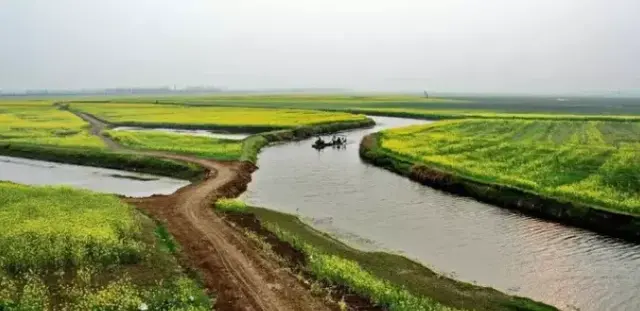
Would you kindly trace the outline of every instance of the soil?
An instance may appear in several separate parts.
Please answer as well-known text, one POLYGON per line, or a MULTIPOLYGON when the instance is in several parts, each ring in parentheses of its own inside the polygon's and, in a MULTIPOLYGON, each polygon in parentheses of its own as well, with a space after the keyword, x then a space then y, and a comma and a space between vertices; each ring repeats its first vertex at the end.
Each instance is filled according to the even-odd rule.
MULTIPOLYGON (((202 180, 182 188, 170 195, 156 195, 145 198, 122 198, 127 202, 132 204, 164 223, 181 247, 180 260, 189 267, 196 268, 206 287, 216 298, 215 309, 220 311, 239 310, 271 311, 282 310, 298 311, 303 310, 338 310, 337 305, 321 297, 314 296, 304 283, 299 280, 289 267, 266 255, 256 243, 246 237, 245 233, 222 218, 213 211, 212 205, 215 200, 222 197, 236 197, 245 190, 256 167, 250 162, 224 162, 193 157, 159 152, 135 152, 167 159, 183 161, 199 165, 209 171, 202 180)), ((71 111, 92 125, 92 133, 101 137, 109 148, 121 150, 121 146, 100 132, 108 126, 99 120, 83 113, 71 111)))

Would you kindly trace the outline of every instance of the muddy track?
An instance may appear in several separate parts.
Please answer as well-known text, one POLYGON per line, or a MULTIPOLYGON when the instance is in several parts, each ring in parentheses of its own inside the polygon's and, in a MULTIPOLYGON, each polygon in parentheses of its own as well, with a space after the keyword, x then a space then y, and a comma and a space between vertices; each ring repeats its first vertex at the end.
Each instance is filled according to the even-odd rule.
MULTIPOLYGON (((255 166, 247 162, 223 162, 160 152, 141 152, 126 150, 156 157, 194 163, 207 169, 208 173, 202 181, 184 187, 170 195, 156 195, 145 198, 125 198, 126 201, 135 205, 165 223, 169 231, 182 247, 182 259, 191 267, 195 268, 203 278, 206 286, 216 297, 215 310, 238 310, 273 311, 280 310, 331 310, 336 308, 328 305, 324 299, 313 296, 310 292, 289 270, 284 268, 270 256, 266 255, 255 243, 247 238, 243 232, 231 226, 212 210, 212 204, 218 197, 235 197, 245 190, 255 166)), ((99 136, 109 148, 123 150, 117 143, 100 132, 109 126, 89 115, 71 111, 91 125, 93 134, 99 136)))

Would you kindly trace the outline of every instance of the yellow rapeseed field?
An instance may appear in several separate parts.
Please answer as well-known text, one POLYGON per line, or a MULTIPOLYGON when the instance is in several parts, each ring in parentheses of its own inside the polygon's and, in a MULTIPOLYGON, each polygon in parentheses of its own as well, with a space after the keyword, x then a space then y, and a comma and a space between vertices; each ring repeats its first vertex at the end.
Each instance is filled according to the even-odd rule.
POLYGON ((104 148, 102 141, 97 137, 91 135, 88 130, 90 125, 68 111, 59 110, 49 102, 7 101, 0 101, 0 142, 9 142, 72 147, 104 148))
POLYGON ((440 121, 433 124, 386 131, 382 133, 381 142, 383 149, 412 159, 485 182, 507 184, 546 195, 570 199, 632 213, 640 213, 640 123, 631 122, 580 121, 484 120, 440 121))
POLYGON ((282 128, 319 124, 332 122, 362 120, 366 118, 365 116, 346 113, 327 112, 307 110, 289 109, 242 108, 234 107, 210 107, 160 104, 114 103, 72 103, 71 107, 91 114, 106 121, 116 124, 152 124, 169 126, 179 124, 184 124, 208 126, 226 126, 249 127, 254 126, 282 128))
POLYGON ((211 302, 199 285, 184 274, 173 256, 169 247, 165 247, 155 236, 162 236, 164 241, 171 240, 165 230, 156 229, 153 221, 140 214, 114 196, 61 187, 34 187, 0 182, 0 256, 0 310, 144 310, 181 310, 200 311, 211 310, 211 302), (136 278, 131 278, 128 273, 135 273, 136 278))

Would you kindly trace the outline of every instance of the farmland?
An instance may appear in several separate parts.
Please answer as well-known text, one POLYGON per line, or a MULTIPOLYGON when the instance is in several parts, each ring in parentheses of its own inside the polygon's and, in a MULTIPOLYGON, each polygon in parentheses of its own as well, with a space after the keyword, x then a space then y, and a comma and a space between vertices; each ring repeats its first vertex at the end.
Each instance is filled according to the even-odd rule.
POLYGON ((121 131, 109 130, 107 135, 123 146, 131 149, 140 150, 166 151, 175 153, 196 155, 201 157, 222 160, 236 160, 240 157, 242 150, 242 142, 235 140, 230 140, 214 138, 148 131, 121 131))
POLYGON ((630 213, 640 213, 640 156, 640 124, 627 122, 575 121, 480 120, 442 121, 434 124, 385 131, 381 135, 381 145, 383 149, 413 160, 430 165, 484 182, 509 185, 528 190, 547 196, 559 197, 630 213))
POLYGON ((192 128, 222 128, 229 129, 236 128, 247 131, 254 132, 276 129, 290 128, 300 126, 324 124, 335 122, 366 120, 365 116, 346 113, 334 113, 308 110, 239 108, 233 107, 197 107, 180 105, 139 104, 126 103, 73 103, 70 108, 86 112, 110 123, 118 125, 152 126, 157 127, 174 127, 182 125, 192 128))
MULTIPOLYGON (((502 253, 503 247, 482 242, 469 242, 467 232, 485 232, 483 239, 492 234, 517 246, 521 237, 479 230, 465 221, 468 215, 486 211, 476 204, 426 189, 409 187, 383 171, 358 164, 356 147, 315 153, 306 142, 261 149, 271 143, 299 140, 318 135, 373 125, 362 114, 386 115, 441 120, 432 124, 391 130, 376 135, 384 153, 421 167, 432 167, 480 184, 519 189, 535 196, 538 208, 546 198, 583 203, 601 210, 640 214, 637 152, 640 148, 638 117, 633 100, 614 100, 611 106, 600 105, 596 99, 572 99, 567 102, 546 98, 527 105, 514 105, 507 99, 493 103, 475 98, 428 99, 415 96, 282 95, 133 98, 83 102, 70 100, 58 107, 46 102, 1 102, 0 117, 12 122, 0 122, 0 154, 132 170, 190 178, 198 176, 204 179, 171 195, 125 200, 163 221, 192 257, 221 248, 220 242, 200 239, 195 225, 218 231, 226 224, 219 222, 215 230, 208 226, 218 219, 214 213, 197 214, 196 204, 209 204, 214 186, 233 185, 230 189, 216 190, 215 195, 227 196, 226 190, 241 191, 250 177, 256 177, 247 195, 268 200, 259 205, 288 209, 293 202, 305 202, 305 206, 339 206, 346 211, 361 209, 371 218, 330 209, 317 208, 328 215, 319 215, 310 208, 296 210, 295 214, 336 231, 337 236, 386 243, 439 271, 443 264, 426 255, 433 245, 444 258, 456 252, 469 254, 468 245, 483 244, 487 254, 502 253), (147 130, 112 130, 116 126, 203 129, 254 134, 241 142, 147 130), (383 211, 425 221, 409 230, 383 231, 376 224, 383 211), (414 244, 415 240, 441 232, 453 232, 444 245, 432 242, 414 244), (440 202, 450 207, 451 215, 432 206, 415 202, 440 202), (397 183, 390 205, 379 195, 397 183), (230 161, 247 161, 255 163, 261 150, 260 171, 252 176, 255 166, 230 161), (394 241, 395 232, 403 232, 409 242, 394 241), (97 135, 98 131, 115 142, 105 139, 107 149, 97 135), (206 174, 196 163, 220 174, 206 174), (430 219, 448 219, 444 224, 429 223, 430 219), (70 135, 60 135, 57 131, 73 131, 70 135), (226 161, 204 161, 200 158, 226 161)), ((42 211, 10 206, 20 224, 12 226, 7 217, 0 225, 8 227, 0 247, 11 249, 3 255, 2 286, 13 289, 0 299, 20 304, 25 282, 58 302, 62 286, 96 294, 92 297, 129 293, 135 303, 157 300, 154 291, 170 296, 165 287, 155 285, 161 278, 170 279, 171 292, 179 292, 176 284, 187 284, 194 297, 202 293, 196 284, 182 274, 150 273, 157 270, 180 270, 173 257, 161 256, 157 250, 174 250, 170 235, 131 208, 124 215, 121 201, 105 195, 100 201, 112 207, 104 210, 89 197, 76 200, 61 194, 46 202, 31 192, 28 197, 40 206, 51 206, 50 227, 39 223, 42 211), (22 228, 42 233, 44 238, 32 233, 22 240, 11 240, 9 234, 22 228), (71 219, 57 207, 68 203, 91 212, 75 213, 71 219), (74 277, 48 282, 54 273, 62 271, 74 277), (103 220, 81 230, 89 218, 103 220), (27 253, 10 246, 18 244, 31 248, 27 253), (167 260, 151 267, 148 260, 167 260), (82 283, 88 273, 91 283, 82 283), (117 268, 105 273, 104 266, 117 268)), ((533 273, 521 273, 532 281, 528 285, 501 274, 500 263, 487 255, 487 274, 498 275, 499 280, 470 272, 475 264, 455 260, 439 274, 401 256, 382 253, 364 253, 333 241, 327 243, 293 216, 281 216, 234 201, 222 201, 218 208, 227 214, 240 213, 265 220, 266 229, 304 254, 305 272, 313 275, 312 287, 327 283, 347 287, 364 297, 397 310, 421 308, 499 310, 536 309, 539 305, 510 295, 523 295, 562 306, 581 302, 580 307, 601 299, 603 275, 577 272, 560 270, 558 276, 567 279, 583 277, 593 292, 579 284, 572 284, 580 294, 552 295, 534 285, 553 281, 533 273), (461 280, 498 288, 511 294, 452 280, 460 270, 461 280), (524 288, 520 292, 511 290, 511 286, 524 288)), ((207 287, 227 302, 225 288, 236 280, 204 265, 219 259, 207 256, 204 261, 186 262, 202 271, 207 287)), ((510 225, 516 222, 493 212, 478 216, 478 227, 494 228, 496 224, 510 225)), ((510 272, 536 271, 532 264, 520 260, 529 252, 506 251, 507 265, 522 265, 522 269, 510 272)), ((590 249, 600 246, 577 233, 582 245, 566 247, 567 251, 590 249)), ((601 255, 622 266, 632 260, 616 258, 617 244, 608 242, 614 249, 601 255)), ((621 285, 629 274, 608 267, 613 284, 621 285)), ((89 305, 70 295, 61 300, 72 306, 89 305)), ((368 130, 347 133, 354 143, 361 140, 368 130)), ((380 128, 394 127, 392 119, 380 118, 380 128)), ((411 220, 395 219, 393 228, 401 228, 411 220)), ((58 188, 30 188, 61 193, 73 190, 58 188)), ((528 225, 536 220, 510 215, 528 225)), ((545 244, 534 239, 529 242, 539 248, 545 244)), ((570 228, 561 228, 562 235, 573 234, 570 228)), ((520 193, 511 197, 529 203, 520 193)), ((636 229, 623 223, 628 233, 636 229)), ((247 262, 235 260, 239 267, 247 262)), ((548 260, 545 264, 563 264, 548 260)), ((601 268, 595 260, 592 267, 601 268)))
POLYGON ((188 278, 181 270, 173 256, 177 247, 164 228, 156 226, 153 222, 113 196, 59 187, 32 187, 0 182, 0 197, 3 203, 0 213, 0 247, 4 250, 0 255, 0 310, 137 310, 146 307, 156 309, 162 306, 176 310, 211 310, 211 303, 198 284, 188 278))
MULTIPOLYGON (((162 96, 148 97, 126 97, 112 98, 113 102, 149 103, 153 102, 199 106, 274 108, 286 108, 366 112, 379 113, 383 111, 388 115, 397 115, 402 112, 407 116, 430 116, 451 117, 470 116, 519 117, 527 115, 537 115, 537 118, 546 117, 556 118, 562 115, 576 115, 586 117, 618 116, 623 117, 631 117, 640 115, 640 101, 636 98, 576 97, 526 96, 455 96, 426 98, 414 95, 370 94, 337 95, 289 94, 223 95, 162 96)), ((86 100, 105 101, 105 98, 88 98, 86 100)))
POLYGON ((98 138, 90 134, 88 130, 89 125, 69 112, 59 110, 49 102, 16 102, 0 101, 0 141, 15 143, 23 143, 43 145, 63 147, 74 147, 100 149, 104 147, 102 141, 98 138))

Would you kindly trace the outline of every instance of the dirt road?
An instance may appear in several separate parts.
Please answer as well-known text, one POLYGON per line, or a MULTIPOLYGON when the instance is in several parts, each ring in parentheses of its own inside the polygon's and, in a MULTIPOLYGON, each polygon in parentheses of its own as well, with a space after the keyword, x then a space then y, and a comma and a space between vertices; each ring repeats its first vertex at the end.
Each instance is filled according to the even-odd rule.
POLYGON ((108 148, 114 150, 119 150, 123 148, 120 145, 102 133, 102 132, 109 127, 107 125, 96 118, 88 114, 74 111, 70 111, 87 122, 91 125, 90 132, 91 134, 99 137, 105 144, 108 148))
MULTIPOLYGON (((294 311, 307 310, 321 311, 336 309, 327 305, 324 299, 311 295, 310 291, 290 272, 266 254, 242 232, 231 226, 212 210, 212 204, 218 197, 235 197, 244 191, 251 178, 250 174, 255 168, 252 163, 240 162, 222 162, 159 152, 138 152, 157 157, 188 162, 202 166, 209 172, 203 180, 180 189, 171 195, 157 195, 146 198, 131 198, 125 199, 165 223, 169 231, 181 245, 183 258, 200 273, 208 289, 216 295, 216 310, 294 311)), ((93 134, 100 136, 109 148, 121 148, 116 142, 100 133, 107 125, 89 115, 75 112, 80 117, 91 124, 93 134)))

